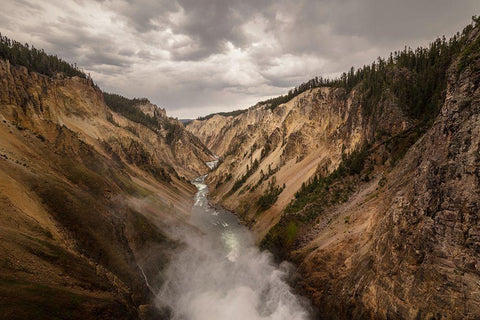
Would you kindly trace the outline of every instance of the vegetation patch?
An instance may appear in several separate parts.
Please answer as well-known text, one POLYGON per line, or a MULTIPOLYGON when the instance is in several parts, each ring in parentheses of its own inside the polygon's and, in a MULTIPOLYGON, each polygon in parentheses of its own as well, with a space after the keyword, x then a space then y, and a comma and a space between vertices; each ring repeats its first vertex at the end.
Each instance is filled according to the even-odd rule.
MULTIPOLYGON (((273 109, 282 104, 287 102, 300 94, 313 88, 324 87, 343 88, 347 94, 355 88, 359 90, 362 100, 363 110, 367 116, 373 114, 382 98, 385 91, 394 92, 400 106, 404 112, 415 118, 423 121, 434 118, 438 113, 441 103, 445 98, 447 68, 460 54, 460 61, 458 67, 459 72, 463 71, 467 66, 472 65, 480 56, 480 37, 464 48, 474 28, 480 25, 480 17, 472 17, 473 23, 465 27, 462 33, 458 33, 447 41, 445 37, 439 38, 434 41, 426 48, 420 47, 414 50, 406 47, 402 50, 393 52, 387 59, 379 58, 370 65, 366 65, 356 70, 353 67, 336 79, 325 79, 321 77, 316 77, 290 90, 287 94, 260 102, 273 109)), ((477 71, 480 67, 476 65, 474 67, 477 71)))
POLYGON ((238 180, 236 180, 234 184, 228 194, 229 195, 233 194, 234 192, 240 188, 253 173, 257 170, 259 166, 259 162, 258 159, 255 159, 251 167, 248 164, 246 168, 246 173, 238 180))
POLYGON ((76 240, 77 250, 81 253, 109 269, 128 284, 135 282, 137 275, 132 273, 135 267, 134 260, 124 234, 118 230, 123 230, 122 214, 122 207, 118 208, 107 202, 103 194, 97 194, 72 187, 65 183, 57 180, 53 177, 49 177, 44 180, 32 181, 32 190, 40 197, 54 219, 76 240))
POLYGON ((32 241, 24 245, 25 250, 38 257, 52 264, 61 268, 65 273, 75 277, 76 280, 78 280, 77 285, 88 290, 100 290, 107 291, 111 289, 111 285, 107 279, 100 276, 96 271, 95 267, 82 258, 71 253, 65 249, 59 246, 43 240, 36 239, 34 244, 32 241))
POLYGON ((242 109, 240 110, 236 110, 229 112, 222 112, 210 114, 206 116, 202 117, 198 117, 197 120, 204 121, 209 119, 216 115, 225 116, 223 117, 228 117, 230 116, 235 117, 248 111, 248 109, 242 109))
POLYGON ((288 253, 295 242, 298 230, 313 223, 323 213, 325 208, 340 203, 347 201, 349 197, 354 190, 355 184, 359 182, 361 174, 366 174, 367 169, 365 165, 368 154, 368 146, 366 145, 348 155, 344 154, 341 162, 337 169, 325 177, 317 175, 307 183, 302 184, 301 189, 295 194, 295 198, 286 208, 280 220, 269 232, 261 242, 261 247, 269 250, 282 259, 288 258, 288 253))
POLYGON ((180 139, 184 132, 184 129, 181 124, 180 124, 176 122, 172 122, 166 121, 164 124, 165 129, 167 133, 166 134, 166 143, 172 147, 174 143, 180 139))
MULTIPOLYGON (((474 72, 480 70, 480 66, 474 63, 480 59, 480 36, 476 40, 471 43, 462 51, 460 59, 458 66, 458 72, 460 73, 465 70, 467 66, 472 66, 474 72)), ((469 25, 465 28, 464 33, 469 33, 474 29, 473 25, 469 25)), ((475 24, 478 25, 480 24, 480 17, 476 17, 472 17, 475 24)))
POLYGON ((143 112, 136 106, 149 103, 151 102, 146 98, 136 98, 130 99, 117 94, 113 94, 104 92, 103 94, 106 105, 115 112, 116 112, 122 115, 126 118, 134 122, 139 123, 156 132, 160 129, 160 127, 157 119, 148 115, 143 112))
POLYGON ((0 278, 0 318, 12 320, 30 319, 45 320, 80 319, 121 319, 133 317, 133 312, 127 308, 124 303, 112 298, 96 298, 71 291, 66 288, 61 288, 49 286, 43 284, 28 282, 23 282, 7 278, 0 278))
POLYGON ((34 47, 27 44, 22 44, 16 41, 10 39, 0 34, 0 58, 10 61, 11 64, 25 66, 28 70, 43 74, 51 77, 60 72, 70 77, 77 76, 83 78, 90 78, 75 65, 68 63, 54 55, 49 55, 42 49, 37 49, 34 47))
POLYGON ((68 179, 75 184, 84 186, 93 192, 100 194, 103 194, 103 192, 106 188, 107 184, 105 182, 103 177, 79 164, 75 164, 73 161, 65 160, 70 163, 66 169, 65 167, 65 174, 68 179))
POLYGON ((275 177, 273 177, 263 195, 257 200, 257 204, 259 208, 260 211, 264 211, 268 209, 277 201, 278 197, 285 188, 285 184, 281 187, 275 185, 276 180, 275 177))

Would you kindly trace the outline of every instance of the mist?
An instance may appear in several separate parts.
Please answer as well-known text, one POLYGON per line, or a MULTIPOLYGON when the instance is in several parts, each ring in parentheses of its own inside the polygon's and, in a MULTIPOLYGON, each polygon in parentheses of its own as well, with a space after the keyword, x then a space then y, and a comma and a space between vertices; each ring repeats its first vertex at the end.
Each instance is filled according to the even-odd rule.
POLYGON ((249 230, 238 223, 236 216, 227 211, 209 207, 206 197, 208 190, 201 177, 195 183, 198 189, 192 214, 191 223, 199 228, 202 232, 191 232, 183 235, 186 246, 172 258, 163 276, 165 281, 156 298, 156 305, 160 308, 170 310, 172 319, 212 320, 219 319, 226 319, 302 320, 311 318, 311 307, 306 299, 295 294, 287 281, 292 275, 293 267, 285 261, 279 265, 275 264, 270 253, 259 250, 255 245, 249 230))

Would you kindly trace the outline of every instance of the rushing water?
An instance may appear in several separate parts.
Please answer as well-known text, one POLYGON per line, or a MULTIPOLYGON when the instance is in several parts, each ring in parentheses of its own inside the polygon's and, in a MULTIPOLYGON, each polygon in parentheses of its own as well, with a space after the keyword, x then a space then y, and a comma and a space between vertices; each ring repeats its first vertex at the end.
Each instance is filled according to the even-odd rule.
POLYGON ((258 319, 273 320, 301 320, 310 318, 308 303, 302 298, 294 294, 286 281, 291 270, 290 265, 286 263, 275 265, 270 254, 259 250, 254 244, 250 231, 239 223, 234 213, 210 207, 207 200, 208 189, 202 176, 193 182, 198 189, 190 222, 202 231, 203 235, 193 233, 185 234, 186 248, 172 259, 165 275, 166 281, 157 297, 156 303, 161 307, 167 307, 172 311, 172 319, 211 320, 254 320, 258 319))

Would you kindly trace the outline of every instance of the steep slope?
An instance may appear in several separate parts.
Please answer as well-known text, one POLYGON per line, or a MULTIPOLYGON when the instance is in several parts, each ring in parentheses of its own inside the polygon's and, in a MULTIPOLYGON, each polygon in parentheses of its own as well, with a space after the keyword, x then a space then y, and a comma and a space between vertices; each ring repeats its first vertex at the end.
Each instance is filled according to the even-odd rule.
MULTIPOLYGON (((215 116, 203 122, 195 120, 186 128, 199 137, 214 153, 223 156, 220 165, 208 178, 208 182, 214 187, 211 199, 240 214, 244 219, 252 224, 254 230, 262 237, 275 224, 279 221, 280 214, 294 197, 295 193, 317 173, 326 174, 332 172, 340 163, 342 156, 362 147, 363 143, 372 136, 373 129, 372 120, 365 118, 360 98, 355 90, 347 94, 344 88, 312 88, 272 110, 268 105, 261 104, 234 118, 215 116)), ((396 104, 394 97, 387 93, 381 108, 388 110, 377 117, 381 120, 381 129, 386 135, 393 136, 412 127, 412 122, 396 104)))
POLYGON ((193 122, 187 126, 221 157, 221 164, 209 178, 213 193, 213 200, 237 211, 258 234, 262 247, 270 249, 278 258, 294 260, 300 268, 299 288, 309 295, 321 311, 320 317, 330 319, 476 319, 479 315, 479 221, 478 217, 479 185, 479 148, 480 21, 477 19, 449 41, 437 40, 427 49, 400 52, 386 62, 382 60, 330 83, 325 87, 297 90, 290 102, 277 105, 261 104, 236 117, 216 118, 193 122))
POLYGON ((158 288, 161 281, 161 268, 167 263, 169 252, 178 245, 167 233, 169 227, 176 224, 183 225, 191 206, 195 188, 187 181, 209 170, 204 162, 213 158, 204 146, 175 120, 167 118, 161 110, 151 104, 138 107, 141 111, 152 116, 155 125, 148 127, 113 111, 105 105, 102 92, 88 79, 77 77, 69 78, 58 74, 54 77, 47 77, 0 59, 0 204, 1 212, 0 234, 2 250, 0 256, 0 317, 8 319, 79 319, 132 319, 146 316, 153 311, 144 305, 150 303, 150 288, 158 288))
POLYGON ((230 141, 227 142, 222 140, 227 136, 226 131, 227 131, 226 126, 231 127, 231 123, 233 118, 232 116, 226 116, 215 114, 211 118, 204 120, 194 120, 188 123, 186 127, 188 131, 193 133, 197 137, 212 151, 217 154, 224 154, 230 143, 230 141))
MULTIPOLYGON (((480 314, 479 213, 478 202, 480 198, 479 179, 480 155, 480 61, 478 52, 471 55, 470 65, 462 72, 458 73, 459 65, 455 63, 449 70, 446 100, 433 126, 408 152, 404 158, 391 172, 385 171, 382 182, 375 180, 366 184, 345 204, 337 208, 325 219, 331 219, 329 224, 317 227, 311 241, 298 246, 295 255, 305 278, 301 280, 319 305, 324 306, 324 318, 336 318, 439 319, 477 319, 480 314)), ((478 46, 480 34, 477 29, 472 35, 472 42, 478 46)))
POLYGON ((164 166, 170 166, 181 176, 188 179, 189 181, 198 176, 198 172, 205 171, 208 167, 204 163, 212 159, 211 153, 199 140, 199 139, 184 129, 182 124, 178 120, 167 117, 165 110, 158 107, 152 104, 146 99, 128 99, 117 95, 104 93, 106 104, 114 111, 113 113, 107 112, 107 120, 116 126, 128 130, 131 134, 128 140, 123 139, 121 132, 116 132, 104 133, 103 137, 109 137, 108 143, 116 146, 115 151, 120 153, 127 152, 132 147, 130 141, 133 136, 134 143, 147 144, 147 149, 153 153, 153 157, 164 166))

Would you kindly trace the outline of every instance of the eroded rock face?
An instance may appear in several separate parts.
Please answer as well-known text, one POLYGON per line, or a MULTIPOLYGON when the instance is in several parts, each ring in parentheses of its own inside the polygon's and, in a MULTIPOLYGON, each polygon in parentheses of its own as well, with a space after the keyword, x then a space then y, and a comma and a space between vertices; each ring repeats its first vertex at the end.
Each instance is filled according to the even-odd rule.
MULTIPOLYGON (((186 129, 196 135, 216 153, 222 157, 221 165, 207 178, 212 190, 212 200, 218 202, 240 214, 249 223, 260 239, 279 219, 282 211, 294 197, 295 192, 316 173, 328 174, 338 166, 343 153, 348 153, 361 147, 362 142, 369 139, 373 134, 371 123, 364 119, 361 106, 355 91, 347 95, 343 89, 329 88, 315 88, 301 94, 290 101, 271 110, 267 105, 258 105, 235 117, 224 117, 217 115, 205 121, 193 121, 186 129), (268 191, 271 183, 281 187, 286 186, 271 207, 258 214, 257 200, 268 191), (241 187, 236 189, 235 185, 244 175, 248 175, 241 187), (258 167, 249 174, 247 168, 251 169, 258 160, 258 167)), ((392 111, 383 120, 384 130, 393 136, 411 126, 409 120, 395 104, 395 100, 386 98, 383 108, 392 111)))
POLYGON ((446 101, 434 126, 409 153, 400 167, 398 174, 410 178, 399 182, 406 184, 393 197, 393 205, 386 213, 374 234, 373 248, 380 266, 385 270, 391 265, 389 272, 395 275, 380 282, 382 273, 386 279, 388 274, 382 270, 377 275, 376 284, 385 291, 395 283, 406 282, 397 291, 395 296, 385 297, 379 307, 385 314, 393 305, 404 318, 425 317, 442 317, 456 319, 474 319, 480 315, 480 216, 480 175, 480 74, 467 71, 456 78, 456 73, 451 73, 446 101))
POLYGON ((323 317, 327 319, 358 319, 369 318, 392 319, 477 319, 480 314, 480 225, 479 220, 480 182, 479 178, 480 158, 480 73, 475 65, 458 76, 456 64, 450 67, 446 100, 433 126, 408 152, 402 161, 386 176, 387 186, 368 186, 354 196, 343 206, 336 209, 340 218, 349 217, 349 223, 332 223, 329 228, 318 232, 315 237, 296 254, 304 277, 302 281, 305 290, 311 294, 317 305, 323 307, 323 317))
POLYGON ((166 110, 163 108, 161 108, 156 105, 149 103, 148 104, 144 104, 136 106, 140 109, 140 110, 151 117, 167 117, 166 110))
POLYGON ((157 289, 162 279, 157 278, 176 244, 167 233, 172 226, 184 226, 190 210, 195 189, 187 180, 209 171, 204 162, 212 159, 211 153, 177 121, 166 116, 164 111, 152 105, 139 106, 141 110, 158 120, 156 131, 113 112, 105 105, 102 92, 87 79, 58 77, 50 78, 0 60, 0 212, 0 229, 2 249, 0 255, 0 295, 2 299, 0 318, 10 319, 33 318, 134 319, 139 317, 138 307, 150 302, 151 294, 144 277, 157 289))
POLYGON ((151 104, 141 105, 137 107, 148 115, 158 118, 159 126, 159 132, 155 132, 141 124, 129 120, 122 116, 111 111, 104 103, 102 92, 89 80, 76 77, 72 78, 50 78, 33 72, 29 73, 25 67, 12 67, 9 62, 1 60, 0 65, 0 74, 2 81, 2 87, 0 91, 0 102, 2 106, 2 115, 9 121, 21 123, 26 128, 42 134, 49 139, 48 133, 43 130, 43 122, 51 122, 62 125, 79 134, 79 138, 95 147, 102 153, 101 141, 109 144, 113 151, 126 158, 131 157, 132 146, 137 145, 136 149, 148 158, 151 165, 158 168, 163 167, 173 175, 177 174, 190 180, 209 170, 204 163, 212 159, 210 151, 195 137, 183 129, 182 125, 176 120, 166 117, 165 110, 151 104))
MULTIPOLYGON (((371 142, 367 165, 360 174, 335 181, 334 187, 353 187, 353 191, 344 202, 326 203, 321 214, 313 221, 292 227, 292 243, 288 245, 288 255, 299 267, 299 288, 313 299, 322 319, 478 319, 480 315, 480 242, 479 232, 480 176, 480 60, 477 52, 467 49, 469 65, 459 69, 458 59, 454 59, 447 73, 446 98, 432 124, 417 136, 413 129, 419 124, 404 114, 396 104, 394 93, 385 91, 374 111, 368 118, 364 116, 355 92, 346 96, 342 90, 322 88, 311 90, 272 110, 265 106, 257 106, 236 117, 197 123, 188 129, 196 133, 223 157, 223 162, 210 178, 213 199, 242 214, 260 238, 279 221, 283 210, 300 186, 316 172, 325 176, 338 166, 342 150, 351 151, 363 141, 371 142), (261 211, 254 204, 274 175, 278 186, 285 182, 286 187, 271 208, 261 211), (409 144, 407 153, 398 157, 397 150, 389 150, 388 141, 398 136, 413 137, 415 144, 409 144), (263 182, 260 171, 269 172, 268 164, 274 172, 263 182), (238 189, 233 188, 237 181, 243 181, 238 189), (257 159, 259 168, 251 170, 257 159), (227 147, 217 144, 222 138, 227 147)), ((479 32, 478 27, 470 33, 466 46, 478 42, 479 32)), ((302 215, 302 210, 291 215, 302 215)))
POLYGON ((209 149, 218 154, 222 154, 227 150, 224 148, 228 148, 228 143, 224 143, 224 134, 222 130, 232 119, 232 117, 227 117, 220 115, 215 115, 207 121, 194 120, 187 125, 187 130, 191 132, 203 142, 209 149))

